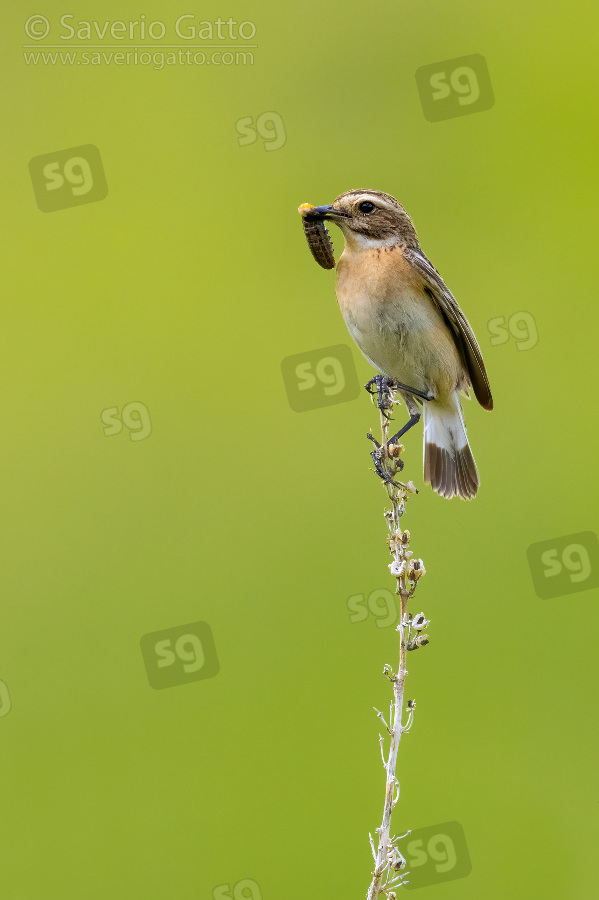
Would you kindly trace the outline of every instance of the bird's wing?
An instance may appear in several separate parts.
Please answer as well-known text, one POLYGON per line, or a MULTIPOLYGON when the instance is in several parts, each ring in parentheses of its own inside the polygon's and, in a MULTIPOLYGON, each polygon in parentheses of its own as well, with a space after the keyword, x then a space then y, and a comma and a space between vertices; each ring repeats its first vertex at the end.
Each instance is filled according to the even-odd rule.
POLYGON ((431 298, 436 303, 454 334, 456 345, 461 354, 468 371, 475 395, 481 406, 490 411, 493 407, 493 401, 486 371, 480 349, 471 327, 455 299, 445 284, 441 276, 428 259, 420 250, 404 248, 404 258, 421 276, 425 283, 425 289, 431 298))

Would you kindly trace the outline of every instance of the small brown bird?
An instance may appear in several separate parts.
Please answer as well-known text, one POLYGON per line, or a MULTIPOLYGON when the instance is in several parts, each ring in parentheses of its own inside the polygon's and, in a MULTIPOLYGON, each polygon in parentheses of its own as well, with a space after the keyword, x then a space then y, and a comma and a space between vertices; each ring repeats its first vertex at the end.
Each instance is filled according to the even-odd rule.
POLYGON ((476 495, 479 484, 478 472, 468 443, 460 396, 467 396, 470 385, 482 408, 492 410, 493 401, 481 352, 470 325, 440 275, 421 250, 412 221, 400 203, 389 194, 371 190, 352 190, 339 195, 330 206, 312 207, 304 204, 300 209, 315 258, 326 268, 334 267, 334 259, 323 224, 316 240, 311 235, 328 219, 343 231, 346 246, 336 266, 336 292, 341 311, 349 331, 362 353, 381 374, 395 382, 406 405, 411 420, 388 442, 394 442, 420 420, 419 402, 424 408, 424 478, 438 494, 447 498, 455 496, 470 499, 476 495))

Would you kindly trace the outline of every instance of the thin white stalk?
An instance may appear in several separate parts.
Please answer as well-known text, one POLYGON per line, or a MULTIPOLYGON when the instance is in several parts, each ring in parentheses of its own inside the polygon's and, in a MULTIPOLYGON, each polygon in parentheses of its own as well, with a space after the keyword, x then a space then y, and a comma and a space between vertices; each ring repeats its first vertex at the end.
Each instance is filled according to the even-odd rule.
MULTIPOLYGON (((422 560, 413 560, 409 548, 410 534, 400 528, 399 522, 404 513, 408 495, 417 493, 413 483, 398 482, 396 476, 401 466, 399 458, 404 448, 400 445, 388 452, 386 448, 388 439, 389 421, 385 409, 381 409, 381 421, 382 443, 377 458, 383 470, 390 475, 394 483, 384 482, 392 508, 384 512, 389 531, 388 544, 394 561, 388 566, 397 583, 396 593, 400 596, 399 655, 397 673, 388 664, 384 668, 384 673, 391 683, 393 691, 392 718, 387 729, 390 736, 388 754, 385 761, 383 737, 380 738, 386 776, 385 795, 381 826, 376 831, 378 842, 376 852, 371 839, 375 865, 366 900, 378 900, 380 893, 394 896, 395 887, 401 887, 406 862, 396 845, 399 838, 391 838, 391 825, 392 813, 399 799, 400 785, 396 775, 397 758, 402 733, 412 726, 414 703, 410 701, 405 726, 403 722, 407 651, 428 643, 428 636, 419 634, 411 640, 412 626, 419 633, 422 629, 422 622, 428 624, 421 613, 414 621, 407 611, 408 600, 413 596, 419 579, 425 572, 422 560)), ((393 408, 393 391, 389 390, 386 407, 388 412, 393 408)))

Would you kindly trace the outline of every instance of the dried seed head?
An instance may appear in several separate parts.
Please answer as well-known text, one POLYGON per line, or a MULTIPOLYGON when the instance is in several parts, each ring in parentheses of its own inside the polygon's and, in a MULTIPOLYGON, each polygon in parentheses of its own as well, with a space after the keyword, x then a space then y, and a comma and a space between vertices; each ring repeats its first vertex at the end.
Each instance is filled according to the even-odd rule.
POLYGON ((405 548, 402 539, 402 533, 401 529, 397 529, 392 533, 388 539, 389 549, 393 552, 397 551, 403 553, 404 557, 406 555, 405 548))
POLYGON ((407 701, 407 709, 410 710, 414 710, 416 705, 416 701, 412 699, 411 699, 407 701))
POLYGON ((414 559, 409 561, 407 576, 410 581, 417 581, 421 576, 425 574, 425 570, 424 565, 421 559, 414 559))
POLYGON ((388 538, 389 551, 393 554, 401 550, 401 544, 399 544, 396 537, 392 537, 388 538))
POLYGON ((407 646, 407 650, 410 651, 415 650, 428 644, 429 643, 429 639, 428 635, 424 634, 419 634, 410 641, 407 646))
POLYGON ((406 560, 399 562, 395 559, 389 566, 390 572, 392 576, 399 577, 404 574, 406 566, 406 560))
POLYGON ((402 533, 401 538, 401 543, 405 546, 409 545, 410 537, 410 532, 407 530, 402 533))
POLYGON ((387 856, 389 864, 391 869, 395 871, 399 871, 406 866, 406 860, 402 855, 397 848, 389 848, 387 856))
POLYGON ((423 612, 421 612, 412 618, 409 624, 415 631, 420 632, 427 627, 430 622, 431 621, 427 620, 423 612))
POLYGON ((394 459, 398 459, 405 448, 403 444, 391 444, 388 448, 388 454, 390 458, 394 459))

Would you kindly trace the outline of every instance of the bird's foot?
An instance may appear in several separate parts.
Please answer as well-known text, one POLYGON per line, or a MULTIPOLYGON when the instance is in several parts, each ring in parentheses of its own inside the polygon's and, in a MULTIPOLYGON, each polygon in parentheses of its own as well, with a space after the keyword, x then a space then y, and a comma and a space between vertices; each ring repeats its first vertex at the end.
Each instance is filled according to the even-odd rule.
MULTIPOLYGON (((387 470, 383 464, 383 460, 391 458, 390 448, 397 446, 389 443, 382 445, 374 438, 372 434, 368 433, 366 437, 374 443, 375 448, 370 454, 374 464, 375 470, 384 483, 389 484, 395 487, 401 487, 398 483, 394 481, 391 473, 387 470)), ((393 457, 393 464, 395 468, 394 474, 403 470, 404 464, 398 455, 393 457)))
POLYGON ((373 378, 364 386, 368 393, 374 398, 375 393, 377 396, 376 405, 381 412, 389 419, 393 406, 391 391, 395 389, 395 384, 394 380, 383 375, 378 375, 373 378))

